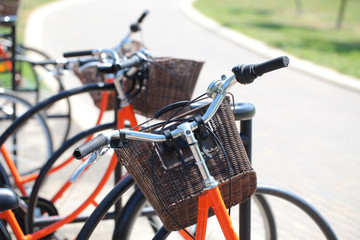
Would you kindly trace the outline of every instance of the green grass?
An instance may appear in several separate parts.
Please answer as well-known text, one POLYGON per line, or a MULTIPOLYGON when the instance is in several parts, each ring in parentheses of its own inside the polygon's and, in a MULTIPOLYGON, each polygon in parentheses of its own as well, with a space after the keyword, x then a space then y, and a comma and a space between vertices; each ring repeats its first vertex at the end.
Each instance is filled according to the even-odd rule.
POLYGON ((214 0, 198 0, 194 3, 194 7, 223 25, 252 37, 259 39, 270 45, 284 50, 301 58, 307 59, 318 64, 332 68, 340 72, 360 78, 360 13, 359 15, 360 4, 360 0, 348 0, 341 29, 337 28, 337 19, 341 0, 335 0, 331 1, 323 0, 301 0, 302 6, 302 13, 297 12, 296 0, 224 0, 220 1, 214 0))

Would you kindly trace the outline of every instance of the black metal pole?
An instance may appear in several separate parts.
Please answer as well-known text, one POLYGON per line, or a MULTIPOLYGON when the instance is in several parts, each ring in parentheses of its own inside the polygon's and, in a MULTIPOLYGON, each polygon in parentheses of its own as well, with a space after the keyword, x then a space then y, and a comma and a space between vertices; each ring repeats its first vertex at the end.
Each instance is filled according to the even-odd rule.
MULTIPOLYGON (((240 204, 239 209, 239 238, 243 240, 250 240, 251 236, 251 201, 250 199, 240 204)), ((240 122, 241 135, 244 145, 246 151, 248 155, 251 164, 251 159, 252 137, 252 121, 251 119, 249 120, 245 120, 240 122)))

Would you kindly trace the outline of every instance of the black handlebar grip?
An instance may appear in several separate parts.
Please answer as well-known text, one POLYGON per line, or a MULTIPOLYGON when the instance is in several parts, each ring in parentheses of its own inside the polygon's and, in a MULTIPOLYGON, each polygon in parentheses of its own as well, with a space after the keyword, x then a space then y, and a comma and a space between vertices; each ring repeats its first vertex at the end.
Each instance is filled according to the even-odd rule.
POLYGON ((41 66, 48 65, 56 65, 57 63, 57 61, 53 59, 49 59, 49 60, 36 61, 32 63, 35 65, 41 66))
POLYGON ((109 142, 107 137, 104 136, 106 135, 101 134, 99 135, 82 145, 74 150, 73 155, 74 158, 79 159, 80 159, 91 153, 97 149, 108 144, 109 142))
POLYGON ((254 71, 257 76, 261 76, 265 73, 275 70, 285 67, 287 67, 289 63, 289 59, 287 56, 283 56, 281 57, 280 57, 267 61, 266 62, 254 65, 254 71))
POLYGON ((84 50, 82 51, 77 51, 67 52, 63 53, 63 57, 67 58, 69 57, 73 57, 86 56, 93 55, 93 50, 84 50))
POLYGON ((236 66, 232 69, 232 71, 235 75, 236 78, 239 83, 244 84, 248 84, 253 82, 257 77, 261 76, 265 73, 285 67, 287 67, 289 63, 289 58, 286 56, 282 56, 262 63, 256 64, 250 64, 246 65, 244 64, 236 66))
POLYGON ((127 59, 120 63, 117 68, 119 68, 117 70, 140 66, 143 61, 144 61, 143 58, 142 58, 136 54, 134 54, 127 59))
POLYGON ((141 23, 148 14, 150 12, 147 10, 145 10, 140 17, 137 22, 139 25, 141 23))

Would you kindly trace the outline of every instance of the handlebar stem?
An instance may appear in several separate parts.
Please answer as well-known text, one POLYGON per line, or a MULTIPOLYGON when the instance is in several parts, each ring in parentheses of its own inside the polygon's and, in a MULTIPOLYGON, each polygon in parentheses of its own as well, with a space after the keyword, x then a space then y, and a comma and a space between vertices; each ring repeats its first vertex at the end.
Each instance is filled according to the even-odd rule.
POLYGON ((186 122, 178 126, 177 128, 182 134, 186 139, 187 143, 188 143, 194 157, 196 163, 199 169, 204 181, 203 180, 204 188, 205 190, 209 190, 216 187, 219 184, 210 173, 206 165, 204 157, 203 157, 199 148, 197 144, 198 141, 196 139, 192 130, 190 123, 186 122))
POLYGON ((113 63, 116 64, 120 64, 121 60, 119 54, 114 50, 108 49, 104 49, 98 48, 100 49, 94 49, 93 51, 93 55, 101 57, 101 54, 106 53, 104 54, 110 55, 113 59, 113 63))
POLYGON ((116 74, 114 81, 115 88, 117 92, 117 96, 120 101, 121 105, 121 107, 125 107, 129 105, 130 103, 127 97, 126 96, 125 92, 122 86, 121 85, 121 81, 124 79, 125 75, 125 71, 123 70, 119 70, 116 74))

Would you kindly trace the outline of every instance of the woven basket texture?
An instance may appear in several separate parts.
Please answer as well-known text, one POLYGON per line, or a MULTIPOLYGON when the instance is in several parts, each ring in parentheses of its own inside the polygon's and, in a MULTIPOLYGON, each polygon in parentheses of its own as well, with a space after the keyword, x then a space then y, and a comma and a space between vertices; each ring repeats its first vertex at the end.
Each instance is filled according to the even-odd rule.
MULTIPOLYGON (((155 58, 153 62, 149 64, 149 69, 148 78, 144 83, 143 89, 138 95, 130 100, 135 112, 147 117, 152 117, 155 112, 164 107, 175 102, 186 100, 190 100, 192 96, 197 80, 204 62, 184 59, 172 58, 155 58)), ((159 119, 166 119, 170 117, 173 112, 168 112, 159 119)))
MULTIPOLYGON (((197 198, 203 191, 203 182, 199 171, 195 164, 185 167, 183 165, 170 169, 163 168, 163 155, 159 152, 159 148, 152 143, 137 141, 130 141, 129 147, 115 150, 118 159, 133 177, 135 181, 162 221, 166 229, 173 231, 195 224, 197 220, 197 198), (173 220, 174 218, 178 223, 173 220)), ((228 99, 221 104, 219 109, 209 123, 210 127, 219 139, 224 148, 230 165, 232 196, 232 206, 242 202, 249 198, 255 192, 257 181, 256 174, 249 161, 242 142, 235 124, 235 120, 229 104, 228 99)), ((220 183, 219 187, 225 203, 227 207, 231 206, 229 202, 230 194, 229 174, 224 153, 218 145, 209 150, 212 157, 211 159, 206 160, 211 175, 220 183)), ((208 104, 204 106, 194 109, 179 117, 180 118, 202 114, 206 111, 208 104)), ((186 154, 187 150, 182 148, 182 153, 186 154)), ((209 216, 215 215, 210 209, 209 216)))
MULTIPOLYGON (((80 79, 81 83, 86 84, 92 83, 103 82, 105 81, 105 75, 101 73, 98 72, 95 66, 93 67, 88 67, 84 69, 81 70, 75 69, 74 70, 75 75, 80 79)), ((101 101, 103 93, 102 91, 92 91, 91 90, 90 95, 92 98, 96 107, 100 108, 101 104, 101 101)), ((110 110, 114 109, 114 102, 115 92, 113 91, 107 91, 108 93, 108 102, 106 107, 105 110, 110 110)))
POLYGON ((18 12, 18 8, 21 2, 20 0, 1 0, 0 3, 0 16, 5 16, 14 15, 16 16, 18 12))
MULTIPOLYGON (((104 82, 105 80, 104 74, 98 72, 95 66, 93 67, 89 67, 81 70, 77 69, 74 69, 74 73, 80 80, 83 84, 86 84, 98 82, 104 82)), ((141 43, 137 41, 132 41, 125 43, 122 48, 119 49, 118 52, 120 56, 130 56, 134 53, 139 50, 143 47, 141 43)), ((100 108, 103 95, 103 92, 99 91, 91 91, 90 94, 93 100, 96 107, 100 108)), ((106 107, 105 110, 110 110, 114 109, 114 102, 115 92, 113 91, 107 91, 108 93, 108 98, 107 102, 108 102, 106 107)))

